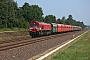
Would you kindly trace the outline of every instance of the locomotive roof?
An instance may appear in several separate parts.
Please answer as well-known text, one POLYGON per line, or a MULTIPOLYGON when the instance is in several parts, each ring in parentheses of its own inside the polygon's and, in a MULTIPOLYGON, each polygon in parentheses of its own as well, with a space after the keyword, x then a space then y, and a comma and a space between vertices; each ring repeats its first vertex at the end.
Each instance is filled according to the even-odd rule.
POLYGON ((49 23, 41 22, 37 21, 31 21, 34 22, 45 24, 51 24, 49 23))

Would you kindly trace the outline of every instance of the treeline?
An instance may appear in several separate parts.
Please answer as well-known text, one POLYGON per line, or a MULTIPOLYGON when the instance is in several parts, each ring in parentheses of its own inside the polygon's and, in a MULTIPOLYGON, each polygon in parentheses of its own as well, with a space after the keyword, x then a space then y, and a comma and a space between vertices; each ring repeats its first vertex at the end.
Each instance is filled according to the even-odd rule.
POLYGON ((29 3, 25 2, 23 6, 22 4, 22 7, 18 7, 17 1, 16 3, 14 0, 0 0, 0 28, 23 28, 27 29, 28 27, 29 22, 33 21, 34 20, 35 20, 48 23, 57 23, 66 24, 79 26, 84 27, 84 23, 79 21, 74 20, 72 16, 73 15, 69 15, 67 19, 64 17, 61 18, 63 19, 58 18, 57 20, 56 17, 53 15, 48 15, 44 17, 43 18, 43 14, 44 16, 42 8, 37 5, 30 5, 29 3))

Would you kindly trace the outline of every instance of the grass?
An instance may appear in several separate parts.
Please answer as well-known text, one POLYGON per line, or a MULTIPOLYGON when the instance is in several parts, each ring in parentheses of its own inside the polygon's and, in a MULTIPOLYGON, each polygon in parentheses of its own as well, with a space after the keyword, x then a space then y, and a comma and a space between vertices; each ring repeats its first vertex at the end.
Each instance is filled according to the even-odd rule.
POLYGON ((50 60, 90 60, 90 30, 89 32, 85 34, 83 38, 82 38, 72 45, 67 48, 67 49, 60 51, 59 52, 59 53, 54 56, 52 56, 50 60))
POLYGON ((7 28, 2 28, 1 30, 0 28, 0 32, 9 31, 24 31, 28 29, 22 28, 11 28, 13 29, 7 28))

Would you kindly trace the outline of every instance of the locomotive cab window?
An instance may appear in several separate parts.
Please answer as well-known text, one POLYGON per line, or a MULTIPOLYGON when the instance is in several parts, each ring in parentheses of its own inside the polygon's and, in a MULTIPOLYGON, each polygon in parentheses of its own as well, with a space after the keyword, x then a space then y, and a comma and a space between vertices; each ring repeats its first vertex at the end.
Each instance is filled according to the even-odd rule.
POLYGON ((37 27, 40 25, 36 24, 34 25, 37 27))
POLYGON ((34 27, 34 24, 30 24, 30 27, 34 27))
POLYGON ((36 24, 30 24, 30 27, 38 27, 40 25, 36 24))

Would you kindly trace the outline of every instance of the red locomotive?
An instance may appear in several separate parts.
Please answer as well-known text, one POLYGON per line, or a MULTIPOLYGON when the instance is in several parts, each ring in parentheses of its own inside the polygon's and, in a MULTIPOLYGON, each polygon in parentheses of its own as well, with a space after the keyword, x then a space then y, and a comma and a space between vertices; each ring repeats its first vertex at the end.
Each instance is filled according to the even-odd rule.
POLYGON ((32 37, 38 36, 47 35, 51 34, 51 24, 45 23, 44 22, 32 21, 34 22, 30 22, 29 25, 29 32, 32 37))

